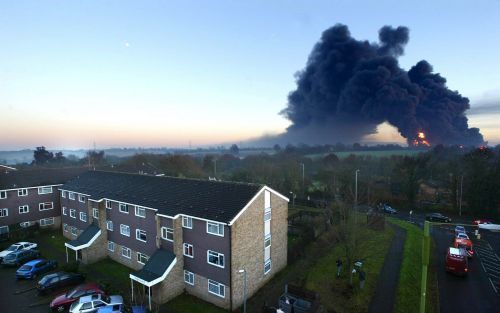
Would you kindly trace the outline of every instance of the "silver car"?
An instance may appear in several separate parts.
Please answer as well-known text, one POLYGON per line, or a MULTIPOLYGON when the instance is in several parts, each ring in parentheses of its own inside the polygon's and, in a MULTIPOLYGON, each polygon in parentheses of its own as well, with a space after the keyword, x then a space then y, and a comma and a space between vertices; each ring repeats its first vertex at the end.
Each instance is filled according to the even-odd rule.
POLYGON ((81 297, 78 301, 73 303, 70 308, 69 313, 85 313, 96 312, 99 308, 112 305, 118 305, 123 304, 123 299, 121 295, 116 295, 108 296, 100 294, 93 295, 81 297))

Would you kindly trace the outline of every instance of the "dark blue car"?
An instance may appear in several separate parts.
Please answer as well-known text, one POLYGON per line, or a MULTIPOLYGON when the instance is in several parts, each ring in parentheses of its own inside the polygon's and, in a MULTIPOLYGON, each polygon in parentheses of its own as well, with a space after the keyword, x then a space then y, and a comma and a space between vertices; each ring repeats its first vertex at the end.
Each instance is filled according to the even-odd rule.
POLYGON ((57 266, 57 262, 53 260, 36 259, 26 263, 19 268, 16 272, 16 278, 19 279, 23 278, 27 279, 31 279, 35 278, 39 275, 47 272, 56 268, 57 266))

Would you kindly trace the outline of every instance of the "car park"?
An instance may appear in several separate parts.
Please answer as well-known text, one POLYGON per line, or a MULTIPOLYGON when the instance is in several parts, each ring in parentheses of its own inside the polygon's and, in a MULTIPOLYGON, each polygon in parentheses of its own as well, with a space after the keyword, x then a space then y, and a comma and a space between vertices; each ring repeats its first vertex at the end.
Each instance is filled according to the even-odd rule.
POLYGON ((39 275, 45 273, 54 269, 57 267, 57 261, 53 260, 36 259, 26 263, 19 268, 16 272, 16 278, 19 279, 23 278, 26 279, 31 279, 35 278, 39 275))
POLYGON ((425 216, 425 218, 427 221, 438 222, 450 223, 451 222, 451 218, 448 217, 443 215, 440 213, 430 213, 425 216))
POLYGON ((445 259, 445 267, 446 271, 454 274, 463 276, 467 275, 468 271, 468 258, 465 249, 462 249, 453 247, 449 247, 445 259))
POLYGON ((25 250, 35 249, 37 248, 37 244, 36 243, 26 242, 19 242, 14 244, 13 244, 6 249, 0 252, 0 263, 1 263, 4 257, 13 252, 15 252, 25 250))
POLYGON ((40 255, 38 251, 36 250, 21 250, 14 252, 10 253, 4 257, 2 261, 2 265, 7 266, 19 266, 22 264, 34 259, 38 258, 40 255))
POLYGON ((68 310, 72 303, 76 302, 81 297, 96 294, 105 294, 102 287, 95 283, 86 283, 80 285, 65 293, 59 295, 54 298, 50 304, 50 309, 53 311, 62 312, 68 310))
POLYGON ((96 312, 99 308, 107 306, 121 305, 123 304, 123 300, 122 296, 118 295, 107 296, 99 294, 94 295, 81 297, 79 300, 74 302, 70 307, 69 313, 83 313, 96 312))
POLYGON ((465 228, 464 226, 458 225, 455 228, 455 236, 456 236, 460 233, 466 233, 465 228))
POLYGON ((50 292, 61 288, 78 284, 82 283, 85 279, 83 275, 74 273, 60 272, 55 273, 46 275, 38 282, 37 287, 39 294, 45 294, 50 292))

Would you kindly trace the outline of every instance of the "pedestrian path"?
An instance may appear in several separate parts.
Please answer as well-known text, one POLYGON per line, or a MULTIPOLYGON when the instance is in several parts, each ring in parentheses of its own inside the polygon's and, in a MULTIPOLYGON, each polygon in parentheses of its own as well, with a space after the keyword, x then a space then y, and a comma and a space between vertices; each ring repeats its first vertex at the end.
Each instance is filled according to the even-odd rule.
POLYGON ((370 313, 391 313, 393 310, 397 285, 399 280, 399 275, 403 257, 403 253, 406 236, 406 230, 403 229, 395 225, 389 225, 394 228, 396 232, 388 252, 387 253, 384 263, 379 276, 375 293, 371 300, 368 311, 370 313))

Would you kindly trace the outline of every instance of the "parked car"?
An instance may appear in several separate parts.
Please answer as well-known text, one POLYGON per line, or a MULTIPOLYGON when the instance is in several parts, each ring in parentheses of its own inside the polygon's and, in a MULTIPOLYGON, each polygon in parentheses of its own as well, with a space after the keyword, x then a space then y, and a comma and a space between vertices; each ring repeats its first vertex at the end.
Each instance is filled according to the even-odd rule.
POLYGON ((482 224, 479 224, 478 227, 480 229, 490 230, 491 231, 496 232, 500 231, 500 224, 486 223, 482 224))
POLYGON ((97 313, 120 313, 124 312, 123 304, 118 304, 114 305, 110 305, 102 307, 98 309, 97 313))
POLYGON ((425 216, 425 219, 429 221, 435 221, 448 223, 451 222, 451 218, 448 217, 443 215, 440 213, 430 213, 425 216))
POLYGON ((5 256, 2 262, 2 265, 9 266, 19 266, 29 261, 34 259, 39 258, 40 254, 37 250, 18 250, 20 251, 12 252, 5 256))
POLYGON ((37 244, 36 243, 26 242, 20 242, 13 244, 8 248, 7 249, 0 252, 0 263, 1 263, 4 257, 9 254, 13 252, 24 250, 36 249, 37 248, 37 244))
POLYGON ((469 239, 456 237, 453 245, 456 248, 463 249, 467 252, 467 256, 470 258, 472 258, 474 254, 472 241, 469 239))
POLYGON ((452 273, 463 276, 467 275, 468 271, 468 261, 466 250, 453 247, 449 247, 446 255, 445 262, 445 267, 446 271, 452 273))
POLYGON ((36 259, 26 263, 19 268, 16 272, 16 278, 19 279, 23 278, 27 279, 31 279, 35 278, 39 275, 45 273, 54 269, 57 267, 57 261, 53 260, 36 259))
POLYGON ((473 221, 472 222, 473 225, 488 224, 492 224, 493 222, 492 220, 486 219, 477 219, 473 221))
POLYGON ((105 294, 102 287, 95 283, 86 283, 78 286, 71 290, 66 293, 61 294, 55 297, 50 304, 50 309, 54 311, 61 312, 67 311, 71 305, 81 297, 96 294, 105 294))
POLYGON ((56 272, 58 273, 54 273, 46 275, 38 282, 37 289, 39 294, 43 294, 48 293, 57 289, 64 287, 78 284, 82 283, 85 279, 83 275, 74 273, 60 272, 56 272))
POLYGON ((386 204, 384 204, 383 208, 383 212, 385 213, 392 214, 397 214, 397 210, 386 204))
POLYGON ((469 236, 465 233, 457 233, 455 236, 456 239, 463 239, 470 240, 469 236))
POLYGON ((70 307, 70 313, 85 313, 94 312, 98 309, 102 307, 108 306, 121 305, 123 304, 123 300, 122 296, 118 295, 107 296, 99 294, 93 294, 95 295, 81 297, 79 300, 74 302, 70 307))
POLYGON ((465 228, 464 226, 458 225, 455 228, 455 236, 456 236, 460 233, 466 233, 465 228))

